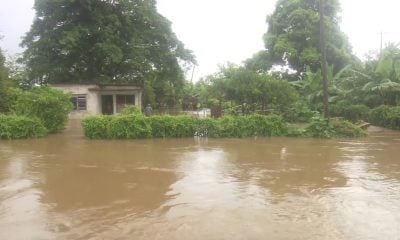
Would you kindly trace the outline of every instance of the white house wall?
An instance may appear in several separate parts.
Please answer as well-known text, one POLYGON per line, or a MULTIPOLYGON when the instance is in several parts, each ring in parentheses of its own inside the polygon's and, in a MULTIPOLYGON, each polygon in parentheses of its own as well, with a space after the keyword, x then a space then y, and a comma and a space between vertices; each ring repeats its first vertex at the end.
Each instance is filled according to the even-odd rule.
MULTIPOLYGON (((51 86, 53 87, 73 95, 86 95, 87 107, 87 111, 74 111, 70 113, 70 118, 81 118, 87 115, 94 115, 102 113, 102 95, 113 95, 115 100, 115 95, 135 95, 135 105, 141 108, 142 104, 142 89, 130 86, 125 87, 123 86, 108 86, 101 88, 95 84, 56 84, 51 86)), ((115 109, 115 102, 114 107, 115 109)))

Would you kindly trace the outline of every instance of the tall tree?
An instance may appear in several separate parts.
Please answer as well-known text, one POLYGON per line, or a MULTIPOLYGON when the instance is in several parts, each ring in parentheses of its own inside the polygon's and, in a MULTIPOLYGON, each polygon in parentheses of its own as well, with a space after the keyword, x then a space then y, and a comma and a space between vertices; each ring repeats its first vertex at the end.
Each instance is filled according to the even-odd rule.
POLYGON ((8 69, 5 65, 5 60, 6 60, 3 53, 1 49, 0 50, 0 113, 9 111, 10 103, 10 95, 8 89, 10 85, 10 83, 8 75, 8 69))
POLYGON ((156 0, 40 0, 35 0, 36 17, 29 31, 24 38, 21 45, 27 48, 23 56, 23 60, 26 64, 30 79, 35 82, 42 83, 77 82, 118 83, 133 83, 142 85, 145 79, 155 75, 160 76, 167 75, 175 81, 182 81, 181 67, 182 63, 194 62, 194 57, 177 38, 171 29, 171 23, 156 11, 156 0))
MULTIPOLYGON (((319 0, 278 0, 275 11, 267 17, 268 27, 268 31, 264 36, 264 40, 266 49, 263 55, 265 60, 268 64, 271 62, 282 65, 288 65, 299 73, 305 72, 308 66, 314 71, 320 68, 320 47, 319 36, 320 32, 319 23, 319 0)), ((338 15, 340 8, 338 0, 327 0, 324 8, 325 16, 325 22, 327 35, 326 39, 327 59, 328 64, 334 66, 334 71, 337 72, 345 66, 354 58, 351 52, 351 48, 347 38, 339 28, 340 19, 338 15)))

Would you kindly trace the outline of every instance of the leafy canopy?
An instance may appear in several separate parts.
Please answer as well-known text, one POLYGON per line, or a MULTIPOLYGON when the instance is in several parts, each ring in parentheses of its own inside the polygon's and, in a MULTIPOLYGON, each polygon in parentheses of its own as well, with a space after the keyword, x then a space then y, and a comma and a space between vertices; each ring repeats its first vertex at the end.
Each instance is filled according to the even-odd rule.
MULTIPOLYGON (((304 73, 309 65, 312 71, 316 71, 320 66, 319 19, 319 0, 278 0, 275 11, 267 17, 268 27, 268 31, 264 34, 265 50, 258 53, 251 59, 247 60, 246 64, 248 68, 256 70, 267 70, 273 65, 287 65, 299 73, 304 73)), ((353 58, 350 45, 346 36, 340 29, 339 25, 340 19, 338 15, 340 8, 338 0, 326 0, 325 9, 325 20, 327 36, 326 39, 328 65, 333 65, 335 73, 348 64, 353 58)))
POLYGON ((144 79, 150 74, 180 75, 182 63, 194 62, 194 58, 190 51, 186 49, 171 30, 171 23, 156 11, 156 0, 35 0, 36 17, 29 31, 24 38, 21 45, 27 48, 22 58, 29 70, 29 76, 34 82, 41 83, 76 82, 117 83, 129 83, 142 84, 144 79))

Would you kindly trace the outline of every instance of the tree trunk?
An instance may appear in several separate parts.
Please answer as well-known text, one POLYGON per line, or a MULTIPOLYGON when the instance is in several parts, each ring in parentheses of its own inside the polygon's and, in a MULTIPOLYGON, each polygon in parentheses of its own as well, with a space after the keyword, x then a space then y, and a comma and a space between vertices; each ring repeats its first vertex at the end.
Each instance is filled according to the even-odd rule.
POLYGON ((324 14, 325 0, 320 0, 319 4, 320 24, 320 38, 321 58, 321 70, 323 82, 323 97, 324 113, 324 117, 329 120, 329 114, 328 93, 328 85, 327 72, 326 51, 325 29, 324 18, 324 14))

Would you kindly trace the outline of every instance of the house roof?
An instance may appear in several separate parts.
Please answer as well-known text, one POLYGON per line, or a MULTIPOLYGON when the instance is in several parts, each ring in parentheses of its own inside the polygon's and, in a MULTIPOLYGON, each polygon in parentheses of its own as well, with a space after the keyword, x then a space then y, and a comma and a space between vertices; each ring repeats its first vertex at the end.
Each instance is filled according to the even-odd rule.
POLYGON ((60 87, 76 87, 78 86, 87 87, 88 90, 93 91, 117 91, 136 90, 142 90, 142 88, 132 84, 98 84, 80 83, 61 83, 57 84, 52 84, 49 86, 60 87))

